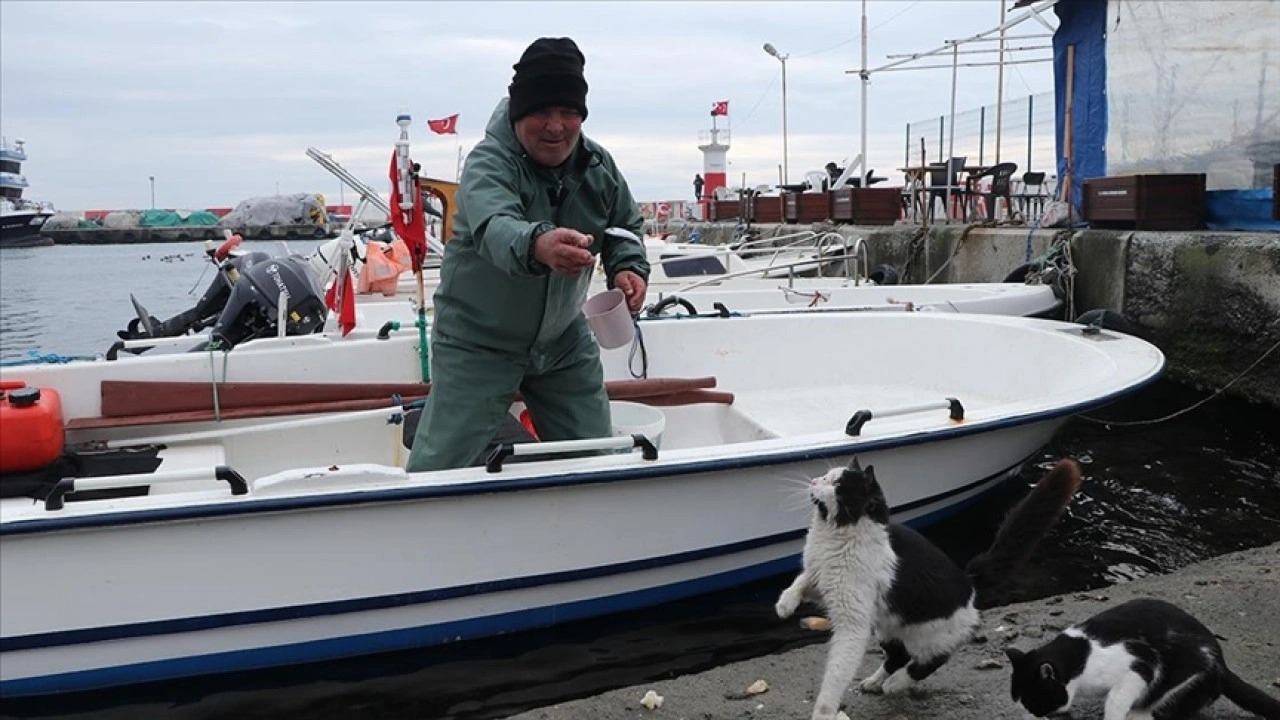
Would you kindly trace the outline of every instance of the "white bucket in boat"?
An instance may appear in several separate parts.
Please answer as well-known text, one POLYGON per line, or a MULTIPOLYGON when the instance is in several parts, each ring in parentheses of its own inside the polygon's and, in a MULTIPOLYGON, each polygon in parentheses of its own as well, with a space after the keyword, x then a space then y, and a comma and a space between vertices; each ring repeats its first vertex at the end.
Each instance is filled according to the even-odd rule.
POLYGON ((610 411, 614 436, 626 436, 637 434, 645 435, 656 447, 660 447, 663 433, 665 429, 665 413, 659 408, 639 403, 624 401, 610 401, 610 411))
POLYGON ((629 344, 634 336, 633 320, 626 302, 625 294, 620 290, 615 288, 597 294, 588 299, 583 306, 583 311, 599 345, 605 349, 615 349, 629 344))

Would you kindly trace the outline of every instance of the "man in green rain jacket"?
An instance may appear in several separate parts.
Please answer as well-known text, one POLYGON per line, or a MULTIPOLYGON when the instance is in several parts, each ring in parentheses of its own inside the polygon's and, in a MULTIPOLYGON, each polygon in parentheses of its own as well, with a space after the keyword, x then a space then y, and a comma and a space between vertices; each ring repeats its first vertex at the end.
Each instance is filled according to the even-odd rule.
POLYGON ((601 255, 609 286, 622 290, 633 313, 643 306, 649 269, 642 246, 604 234, 605 227, 623 227, 642 237, 642 217, 628 187, 609 152, 580 133, 587 114, 583 56, 571 38, 540 38, 528 47, 517 64, 507 97, 497 105, 483 139, 468 156, 462 175, 453 235, 447 245, 434 305, 431 352, 432 387, 423 410, 408 463, 410 472, 473 465, 494 437, 519 390, 541 440, 549 441, 609 436, 611 425, 598 347, 580 311, 593 277, 596 255, 601 255))

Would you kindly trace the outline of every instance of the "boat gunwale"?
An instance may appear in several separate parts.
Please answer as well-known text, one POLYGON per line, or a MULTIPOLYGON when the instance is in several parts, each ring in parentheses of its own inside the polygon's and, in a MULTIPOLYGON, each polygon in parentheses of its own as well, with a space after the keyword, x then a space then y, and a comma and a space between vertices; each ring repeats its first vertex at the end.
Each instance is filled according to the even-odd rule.
MULTIPOLYGON (((952 439, 1058 419, 1107 404, 1156 382, 1163 374, 1163 360, 1148 373, 1104 395, 1055 408, 999 417, 931 431, 906 430, 904 434, 871 440, 855 438, 826 446, 736 454, 732 456, 684 461, 649 461, 642 465, 541 474, 508 479, 493 479, 436 485, 330 491, 285 497, 221 496, 211 501, 207 496, 198 503, 174 507, 124 509, 52 518, 44 517, 0 518, 0 536, 28 535, 89 528, 154 523, 286 511, 546 489, 659 478, 776 465, 890 449, 952 439)), ((736 443, 723 446, 738 449, 755 443, 736 443)))

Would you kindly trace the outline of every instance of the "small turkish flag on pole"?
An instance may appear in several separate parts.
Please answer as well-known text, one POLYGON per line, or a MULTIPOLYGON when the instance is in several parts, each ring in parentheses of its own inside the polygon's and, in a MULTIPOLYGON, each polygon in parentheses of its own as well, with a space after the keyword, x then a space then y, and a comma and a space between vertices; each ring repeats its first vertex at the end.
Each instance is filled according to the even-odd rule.
POLYGON ((714 103, 710 114, 713 116, 727 116, 729 113, 729 101, 718 101, 714 103))
POLYGON ((406 167, 401 168, 397 152, 393 151, 389 173, 391 181, 391 222, 396 235, 402 239, 409 249, 414 268, 421 268, 427 252, 426 232, 422 196, 412 175, 411 163, 406 167), (406 210, 400 206, 404 198, 402 192, 402 173, 408 174, 408 178, 405 184, 411 194, 412 210, 406 210))
POLYGON ((429 129, 438 134, 456 134, 456 127, 459 114, 455 114, 442 119, 430 120, 427 122, 429 129))
POLYGON ((351 332, 356 324, 355 301, 355 291, 352 280, 349 263, 349 250, 344 247, 339 257, 335 270, 337 274, 325 297, 325 304, 328 309, 338 313, 337 321, 343 336, 351 332))

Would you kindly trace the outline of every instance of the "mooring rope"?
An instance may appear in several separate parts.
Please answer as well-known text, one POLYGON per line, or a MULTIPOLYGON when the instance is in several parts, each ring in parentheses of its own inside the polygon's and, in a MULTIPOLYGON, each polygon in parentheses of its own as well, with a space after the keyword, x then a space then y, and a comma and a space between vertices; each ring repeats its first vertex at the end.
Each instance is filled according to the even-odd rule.
POLYGON ((922 226, 915 230, 912 236, 908 241, 908 254, 903 266, 902 280, 908 280, 912 268, 917 258, 924 248, 925 240, 928 235, 928 227, 922 226))
POLYGON ((979 228, 995 228, 997 223, 986 221, 976 223, 970 224, 963 229, 950 257, 931 275, 926 280, 924 284, 929 284, 940 274, 944 271, 959 253, 972 230, 979 228))
POLYGON ((27 358, 11 360, 0 361, 0 366, 20 366, 42 364, 66 364, 75 361, 92 361, 99 358, 92 356, 64 355, 53 353, 43 354, 35 350, 29 350, 27 358))
POLYGON ((222 350, 222 383, 226 383, 229 348, 222 348, 220 341, 215 339, 210 341, 207 347, 209 358, 209 364, 211 376, 211 388, 215 423, 221 421, 220 407, 219 384, 214 353, 218 350, 222 350))
POLYGON ((1149 425, 1161 423, 1176 418, 1193 410, 1216 398, 1245 376, 1276 350, 1280 347, 1280 341, 1277 341, 1250 365, 1225 385, 1211 395, 1196 402, 1188 407, 1163 417, 1150 420, 1132 421, 1112 421, 1080 415, 1081 419, 1100 424, 1120 427, 1149 425))

